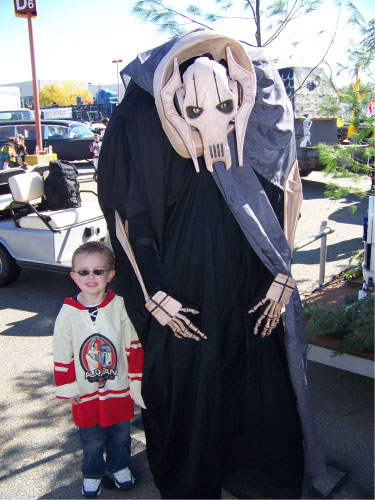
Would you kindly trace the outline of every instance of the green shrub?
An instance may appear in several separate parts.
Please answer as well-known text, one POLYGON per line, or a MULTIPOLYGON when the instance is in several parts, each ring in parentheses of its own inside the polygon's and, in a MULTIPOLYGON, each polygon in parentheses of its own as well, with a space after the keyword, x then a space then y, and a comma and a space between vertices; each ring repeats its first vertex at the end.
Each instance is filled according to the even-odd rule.
POLYGON ((323 335, 334 335, 342 340, 341 348, 339 350, 340 353, 345 352, 351 349, 357 349, 363 351, 372 351, 374 348, 374 296, 368 296, 349 304, 343 304, 337 307, 324 309, 313 303, 305 303, 304 308, 305 317, 307 320, 307 332, 308 338, 311 338, 323 335))
POLYGON ((347 283, 351 283, 358 278, 363 277, 363 268, 362 266, 364 262, 364 250, 358 250, 353 252, 349 260, 349 268, 343 271, 339 276, 344 279, 347 283))

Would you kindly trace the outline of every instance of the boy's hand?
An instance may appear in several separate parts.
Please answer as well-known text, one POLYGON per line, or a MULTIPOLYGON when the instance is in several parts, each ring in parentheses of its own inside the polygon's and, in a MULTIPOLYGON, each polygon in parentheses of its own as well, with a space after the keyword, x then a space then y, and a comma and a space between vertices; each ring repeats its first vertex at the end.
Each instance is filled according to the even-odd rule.
POLYGON ((80 397, 78 395, 73 397, 72 397, 67 400, 71 403, 71 404, 76 405, 80 403, 81 401, 80 397))

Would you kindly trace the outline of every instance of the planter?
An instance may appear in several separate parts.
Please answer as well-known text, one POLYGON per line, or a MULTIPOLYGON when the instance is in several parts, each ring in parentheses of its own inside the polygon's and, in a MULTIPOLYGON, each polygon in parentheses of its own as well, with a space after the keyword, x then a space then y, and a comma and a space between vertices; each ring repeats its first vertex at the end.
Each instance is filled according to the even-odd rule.
MULTIPOLYGON (((342 346, 342 340, 334 335, 322 335, 308 338, 308 359, 312 361, 317 362, 364 376, 374 378, 374 353, 371 351, 363 351, 356 349, 351 349, 342 354, 338 354, 342 346)), ((321 307, 336 307, 344 303, 345 297, 352 296, 358 296, 359 285, 350 285, 337 279, 312 294, 306 299, 310 302, 314 302, 321 307)))

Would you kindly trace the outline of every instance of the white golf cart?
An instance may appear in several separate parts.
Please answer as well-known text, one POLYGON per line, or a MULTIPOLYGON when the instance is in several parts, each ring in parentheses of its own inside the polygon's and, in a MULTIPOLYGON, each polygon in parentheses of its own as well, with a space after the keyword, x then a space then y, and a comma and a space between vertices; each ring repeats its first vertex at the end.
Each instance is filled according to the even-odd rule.
POLYGON ((40 169, 36 167, 30 172, 17 172, 18 175, 11 175, 7 180, 10 192, 0 195, 0 286, 8 285, 17 279, 22 267, 28 267, 66 273, 71 271, 71 257, 74 250, 82 243, 92 240, 105 240, 107 236, 107 229, 105 220, 97 201, 97 196, 94 191, 80 190, 94 195, 91 202, 91 196, 86 196, 80 208, 71 208, 54 211, 41 209, 44 191, 43 171, 46 167, 40 169))

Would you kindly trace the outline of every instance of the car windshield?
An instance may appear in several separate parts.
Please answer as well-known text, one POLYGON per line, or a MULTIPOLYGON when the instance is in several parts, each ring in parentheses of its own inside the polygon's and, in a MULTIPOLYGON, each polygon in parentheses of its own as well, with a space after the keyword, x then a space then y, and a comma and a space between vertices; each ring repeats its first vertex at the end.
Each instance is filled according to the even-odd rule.
POLYGON ((0 111, 0 120, 12 120, 16 121, 21 120, 32 120, 34 119, 34 115, 32 111, 27 109, 22 109, 20 110, 19 110, 0 111))
MULTIPOLYGON (((22 125, 18 124, 17 127, 17 132, 18 134, 22 134, 25 138, 27 140, 33 139, 34 141, 36 138, 36 134, 35 125, 22 125)), ((43 124, 41 127, 42 133, 42 137, 44 137, 45 131, 45 127, 43 124)))
POLYGON ((47 138, 50 139, 59 139, 68 138, 68 128, 67 126, 57 125, 49 125, 48 128, 48 133, 47 138))
POLYGON ((9 126, 0 126, 0 142, 6 141, 6 140, 15 135, 15 126, 11 126, 7 125, 9 126))
POLYGON ((93 136, 93 132, 87 127, 83 124, 75 124, 70 126, 69 137, 72 138, 91 137, 93 136))

